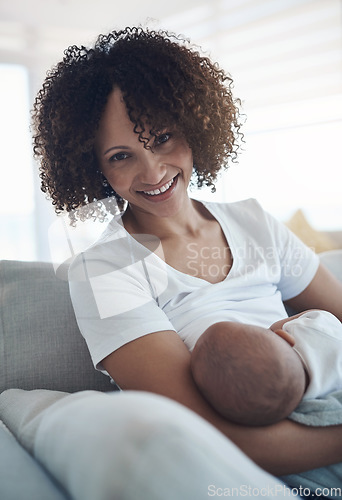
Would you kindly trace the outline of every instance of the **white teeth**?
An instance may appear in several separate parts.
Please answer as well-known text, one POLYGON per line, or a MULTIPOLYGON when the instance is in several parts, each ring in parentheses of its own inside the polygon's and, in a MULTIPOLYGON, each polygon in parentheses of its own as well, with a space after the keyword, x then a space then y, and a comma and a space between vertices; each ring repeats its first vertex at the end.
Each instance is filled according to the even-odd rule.
POLYGON ((170 179, 172 180, 168 182, 168 183, 155 190, 151 191, 142 191, 146 194, 151 195, 157 195, 166 191, 170 188, 174 181, 174 179, 170 179))

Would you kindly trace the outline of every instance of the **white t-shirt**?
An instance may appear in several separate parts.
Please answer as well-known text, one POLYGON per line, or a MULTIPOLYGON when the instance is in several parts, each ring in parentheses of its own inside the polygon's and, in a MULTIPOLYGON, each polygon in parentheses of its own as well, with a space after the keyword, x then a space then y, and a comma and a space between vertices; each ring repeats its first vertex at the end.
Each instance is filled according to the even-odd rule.
MULTIPOLYGON (((225 204, 204 202, 203 204, 221 225, 233 258, 233 263, 229 273, 223 281, 213 284, 205 280, 177 271, 140 243, 125 230, 120 219, 111 221, 103 236, 95 245, 75 259, 70 268, 69 277, 71 297, 79 327, 86 341, 95 367, 103 371, 101 360, 126 343, 150 333, 168 330, 176 331, 191 352, 199 336, 211 325, 220 321, 229 320, 268 327, 275 321, 287 316, 282 300, 290 299, 303 291, 311 281, 317 270, 319 263, 318 257, 284 226, 263 210, 256 200, 250 199, 238 202, 225 204)), ((189 245, 188 250, 190 259, 194 249, 189 245)))
POLYGON ((342 389, 342 323, 333 315, 325 311, 314 310, 306 312, 298 318, 287 322, 283 325, 283 329, 294 337, 295 341, 294 348, 301 358, 308 373, 310 381, 303 398, 305 400, 310 399, 321 398, 332 392, 342 389))

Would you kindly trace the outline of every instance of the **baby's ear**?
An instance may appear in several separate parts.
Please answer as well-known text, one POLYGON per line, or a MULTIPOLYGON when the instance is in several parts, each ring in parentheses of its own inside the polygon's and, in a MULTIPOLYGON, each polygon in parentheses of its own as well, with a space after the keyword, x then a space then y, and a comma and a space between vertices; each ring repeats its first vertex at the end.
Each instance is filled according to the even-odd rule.
POLYGON ((277 329, 272 331, 289 343, 289 344, 292 348, 295 344, 295 340, 294 337, 285 331, 281 329, 277 329))

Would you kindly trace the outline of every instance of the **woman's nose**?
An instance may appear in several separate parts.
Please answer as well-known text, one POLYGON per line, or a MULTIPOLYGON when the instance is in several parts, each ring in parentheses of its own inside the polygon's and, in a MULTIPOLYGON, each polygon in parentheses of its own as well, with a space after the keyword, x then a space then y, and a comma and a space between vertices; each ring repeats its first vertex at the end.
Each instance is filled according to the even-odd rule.
POLYGON ((138 177, 140 182, 147 185, 155 185, 159 184, 165 175, 166 169, 166 165, 162 162, 157 154, 150 150, 145 150, 140 159, 139 164, 139 170, 138 177))

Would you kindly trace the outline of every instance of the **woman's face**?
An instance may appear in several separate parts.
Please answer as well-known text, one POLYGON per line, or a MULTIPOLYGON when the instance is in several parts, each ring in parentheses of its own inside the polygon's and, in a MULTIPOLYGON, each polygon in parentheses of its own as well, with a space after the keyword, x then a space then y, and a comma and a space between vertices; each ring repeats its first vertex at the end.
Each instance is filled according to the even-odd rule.
POLYGON ((192 152, 185 139, 175 131, 166 129, 161 131, 155 139, 152 135, 149 145, 152 149, 145 149, 143 143, 139 142, 138 136, 133 130, 134 125, 130 120, 120 91, 117 87, 110 95, 98 129, 95 145, 101 171, 117 194, 128 201, 132 210, 156 215, 162 217, 166 217, 176 215, 188 200, 187 189, 191 177, 193 165, 192 152))

